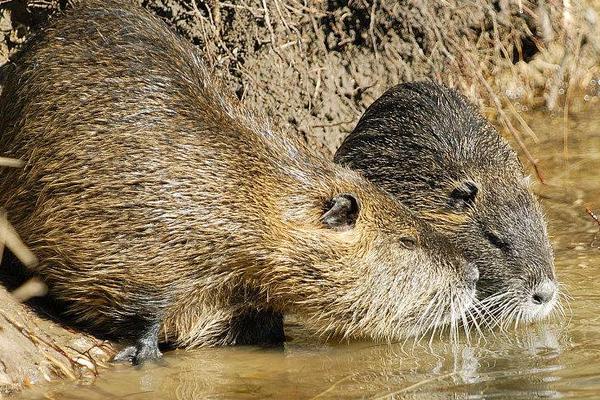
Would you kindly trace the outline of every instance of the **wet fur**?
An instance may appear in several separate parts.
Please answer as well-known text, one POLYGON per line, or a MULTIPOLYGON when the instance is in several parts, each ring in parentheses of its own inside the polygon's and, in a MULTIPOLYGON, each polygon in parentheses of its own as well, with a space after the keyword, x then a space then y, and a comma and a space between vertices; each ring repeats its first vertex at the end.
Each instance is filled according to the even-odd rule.
POLYGON ((514 305, 525 304, 531 297, 533 288, 545 280, 555 281, 553 255, 542 210, 532 192, 516 154, 492 126, 467 99, 456 91, 437 84, 426 82, 414 82, 398 85, 388 90, 368 108, 354 129, 339 148, 335 156, 335 162, 360 171, 371 181, 380 186, 417 212, 449 237, 479 269, 480 277, 477 287, 480 299, 488 299, 488 306, 501 308, 508 300, 514 305), (466 191, 465 199, 453 198, 452 192, 458 189, 466 191), (469 199, 469 190, 474 190, 472 202, 469 199))
POLYGON ((90 328, 133 344, 121 355, 136 362, 160 356, 157 348, 147 344, 161 340, 182 347, 282 341, 284 337, 282 315, 295 312, 324 335, 392 340, 422 332, 459 317, 474 299, 473 273, 453 246, 405 207, 354 172, 323 159, 293 136, 273 131, 267 122, 241 106, 211 75, 195 48, 177 37, 147 11, 126 2, 88 0, 54 21, 42 32, 31 40, 9 66, 6 85, 0 99, 0 150, 3 155, 23 159, 27 164, 22 170, 0 170, 0 204, 9 210, 9 219, 41 261, 37 273, 47 281, 51 295, 65 302, 69 313, 90 328), (333 197, 350 192, 360 203, 360 212, 352 228, 338 230, 325 227, 322 217, 333 197))

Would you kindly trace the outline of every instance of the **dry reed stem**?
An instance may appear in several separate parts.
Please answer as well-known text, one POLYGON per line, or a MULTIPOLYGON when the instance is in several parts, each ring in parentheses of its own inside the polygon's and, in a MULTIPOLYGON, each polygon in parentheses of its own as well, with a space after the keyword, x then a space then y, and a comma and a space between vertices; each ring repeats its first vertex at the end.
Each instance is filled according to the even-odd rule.
POLYGON ((11 292, 12 297, 19 302, 23 303, 35 297, 41 297, 46 295, 48 290, 47 285, 38 278, 34 277, 28 280, 15 290, 11 292))
POLYGON ((529 125, 515 108, 510 100, 505 97, 505 101, 504 104, 506 104, 511 112, 511 115, 517 119, 521 126, 525 131, 536 143, 540 141, 537 135, 530 127, 529 125))
POLYGON ((19 168, 24 166, 24 162, 22 160, 18 159, 11 158, 5 157, 0 157, 0 167, 4 167, 19 168))
POLYGON ((595 221, 599 228, 600 230, 600 219, 590 208, 586 207, 585 209, 587 214, 595 221))
POLYGON ((504 124, 504 125, 515 139, 528 160, 533 167, 539 181, 543 184, 545 184, 545 180, 540 170, 537 162, 533 157, 521 137, 518 131, 514 126, 506 114, 500 100, 489 84, 482 75, 480 70, 476 68, 475 64, 467 53, 463 51, 457 46, 456 48, 463 58, 468 62, 469 66, 487 92, 489 97, 495 105, 498 112, 500 122, 504 124))
POLYGON ((37 258, 31 251, 22 241, 20 237, 6 218, 6 212, 0 210, 0 255, 5 245, 25 266, 30 268, 35 266, 38 262, 37 258))
POLYGON ((314 400, 320 398, 334 390, 335 387, 341 383, 346 381, 352 378, 357 375, 357 373, 353 373, 346 376, 338 380, 333 383, 325 390, 321 392, 315 396, 309 399, 310 400, 314 400))
POLYGON ((590 244, 590 247, 594 247, 594 245, 600 232, 600 219, 590 208, 586 207, 585 210, 588 215, 595 221, 598 227, 598 231, 596 232, 595 233, 593 238, 590 244))

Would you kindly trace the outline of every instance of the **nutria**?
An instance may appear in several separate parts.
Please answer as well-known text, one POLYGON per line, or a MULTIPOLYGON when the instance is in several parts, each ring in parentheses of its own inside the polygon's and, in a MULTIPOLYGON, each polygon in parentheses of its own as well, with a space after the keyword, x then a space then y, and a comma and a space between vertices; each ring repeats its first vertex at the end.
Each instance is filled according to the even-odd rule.
POLYGON ((388 90, 369 107, 335 154, 336 162, 360 171, 370 180, 386 190, 451 237, 468 259, 479 267, 478 296, 489 309, 509 319, 533 320, 541 318, 550 313, 557 301, 558 285, 555 279, 553 253, 547 234, 545 219, 515 152, 496 130, 465 97, 456 91, 434 83, 416 82, 398 85, 388 90))
POLYGON ((40 260, 36 271, 47 283, 52 296, 62 301, 68 313, 95 332, 110 335, 129 344, 115 359, 137 362, 159 357, 158 340, 182 347, 282 341, 281 314, 294 313, 325 335, 390 340, 421 334, 463 315, 475 298, 476 271, 449 242, 392 197, 354 172, 323 158, 293 136, 273 131, 266 122, 230 97, 222 84, 212 78, 196 49, 170 31, 161 21, 136 5, 121 1, 88 0, 68 11, 29 41, 11 65, 0 101, 0 154, 25 160, 22 170, 0 170, 0 204, 9 210, 9 219, 40 260))

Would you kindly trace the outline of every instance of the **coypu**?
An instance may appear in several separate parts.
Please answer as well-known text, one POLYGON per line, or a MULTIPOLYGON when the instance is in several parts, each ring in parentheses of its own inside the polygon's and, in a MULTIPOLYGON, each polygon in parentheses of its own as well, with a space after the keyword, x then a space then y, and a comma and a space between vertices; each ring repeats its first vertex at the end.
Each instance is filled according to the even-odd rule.
POLYGON ((294 313, 325 335, 389 340, 424 334, 464 315, 475 298, 476 269, 446 240, 399 202, 355 172, 324 159, 294 136, 272 131, 268 124, 228 95, 222 83, 212 78, 197 49, 171 32, 164 23, 139 6, 123 1, 88 0, 67 11, 26 44, 10 67, 0 102, 0 154, 22 159, 26 165, 19 171, 0 170, 0 204, 9 211, 9 219, 39 259, 36 272, 47 282, 51 296, 63 302, 67 314, 93 331, 111 336, 128 344, 115 359, 136 362, 159 357, 158 341, 182 347, 283 341, 282 314, 294 313))
POLYGON ((395 86, 387 91, 369 107, 335 154, 334 161, 360 171, 371 181, 388 191, 439 229, 449 235, 469 260, 478 266, 480 279, 477 285, 478 297, 490 311, 502 320, 520 319, 530 321, 546 317, 557 303, 558 285, 555 279, 553 253, 547 234, 545 219, 515 152, 496 130, 465 97, 456 91, 434 83, 414 82, 395 86))

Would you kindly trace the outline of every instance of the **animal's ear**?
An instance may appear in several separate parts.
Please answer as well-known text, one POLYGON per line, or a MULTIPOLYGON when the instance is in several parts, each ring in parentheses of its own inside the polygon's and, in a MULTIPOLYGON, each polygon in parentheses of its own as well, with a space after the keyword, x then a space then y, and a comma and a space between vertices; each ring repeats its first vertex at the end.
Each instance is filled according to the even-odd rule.
POLYGON ((478 193, 479 189, 476 183, 469 180, 467 180, 460 183, 451 191, 450 196, 448 202, 449 207, 455 209, 459 210, 463 210, 474 205, 475 200, 478 193))
POLYGON ((357 199, 354 194, 340 194, 330 199, 326 202, 321 220, 325 226, 331 229, 342 231, 353 228, 359 215, 360 207, 359 201, 357 199))

